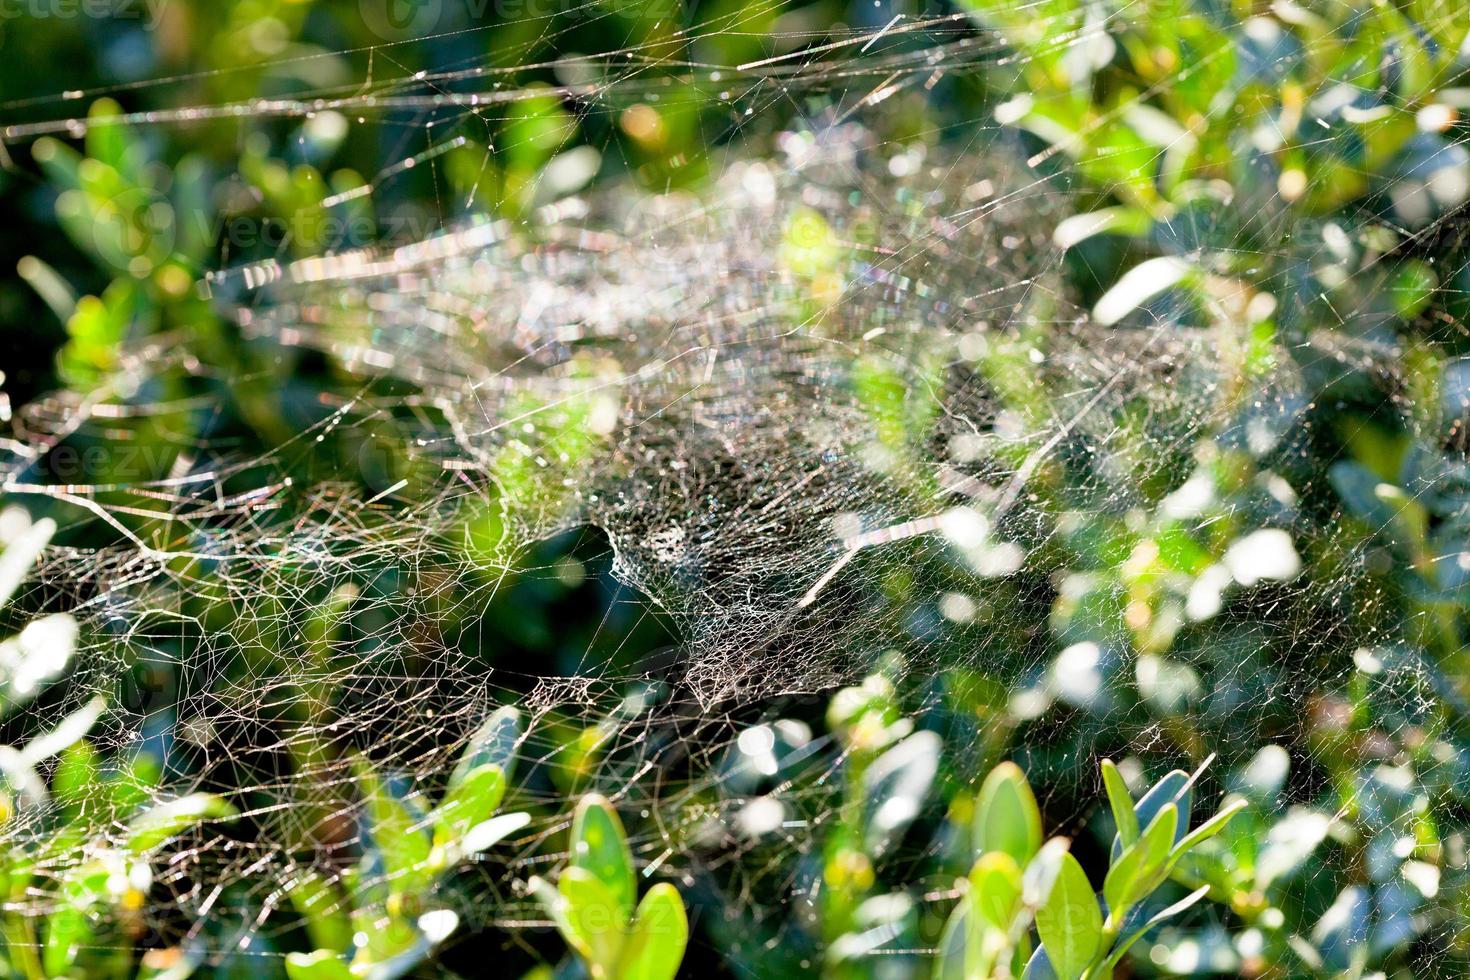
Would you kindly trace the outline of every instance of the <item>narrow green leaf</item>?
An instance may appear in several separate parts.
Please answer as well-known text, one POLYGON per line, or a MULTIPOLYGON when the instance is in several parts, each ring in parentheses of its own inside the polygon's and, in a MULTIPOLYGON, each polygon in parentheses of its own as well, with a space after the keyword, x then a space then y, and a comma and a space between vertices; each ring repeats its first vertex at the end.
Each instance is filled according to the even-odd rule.
POLYGON ((420 827, 418 816, 363 762, 356 768, 359 791, 365 800, 365 816, 372 844, 382 859, 390 885, 396 891, 414 891, 426 873, 432 843, 430 835, 420 827))
POLYGON ((88 115, 88 124, 85 131, 85 148, 88 156, 100 161, 121 172, 131 172, 143 156, 129 128, 118 120, 124 109, 112 98, 101 98, 92 103, 88 115))
POLYGON ((1103 894, 1108 910, 1110 921, 1115 924, 1123 920, 1130 904, 1129 896, 1135 890, 1137 881, 1142 877, 1147 844, 1140 840, 1128 845, 1111 864, 1105 878, 1103 894))
POLYGON ((619 926, 626 924, 633 912, 636 895, 636 884, 632 858, 620 820, 609 802, 602 795, 592 794, 583 798, 577 808, 571 831, 571 865, 586 870, 606 888, 620 915, 619 926))
POLYGON ((1042 829, 1039 809, 1023 772, 1014 763, 1004 762, 993 769, 982 785, 977 801, 974 836, 977 849, 982 853, 998 851, 1008 854, 1022 867, 1036 855, 1042 844, 1042 829))
POLYGON ((506 706, 497 710, 472 734, 450 779, 449 786, 451 790, 466 778, 473 771, 485 765, 497 765, 508 780, 513 772, 516 748, 522 735, 521 715, 514 707, 506 706))
POLYGON ((135 855, 141 855, 151 851, 185 830, 205 820, 229 818, 237 814, 236 809, 222 798, 213 794, 197 793, 152 807, 131 821, 127 849, 135 855))
POLYGON ((33 158, 41 168, 49 182, 65 190, 78 190, 81 186, 79 171, 84 156, 75 149, 52 137, 44 137, 36 141, 31 150, 33 158))
POLYGON ((1231 819, 1247 806, 1247 801, 1238 798, 1228 802, 1212 817, 1181 839, 1173 851, 1176 860, 1197 845, 1215 836, 1225 829, 1231 819))
POLYGON ((1114 763, 1108 759, 1104 759, 1101 764, 1102 776, 1118 835, 1124 846, 1132 844, 1139 837, 1139 828, 1133 801, 1121 774, 1114 763))
MULTIPOLYGON (((1192 777, 1181 770, 1174 770, 1168 773, 1152 786, 1137 803, 1134 808, 1137 822, 1140 827, 1146 827, 1152 822, 1166 804, 1175 803, 1181 817, 1176 829, 1176 841, 1186 833, 1192 777)), ((1111 855, 1115 861, 1122 849, 1121 837, 1114 838, 1111 855)))
POLYGON ((472 855, 488 849, 498 843, 510 834, 530 824, 530 814, 522 811, 498 816, 478 824, 468 830, 460 840, 459 846, 464 855, 472 855))
POLYGON ((77 297, 70 285, 53 267, 34 255, 26 255, 19 260, 16 267, 17 273, 46 304, 58 321, 65 325, 75 311, 77 297))
POLYGON ((506 782, 503 772, 497 764, 485 764, 474 769, 455 785, 451 786, 432 816, 434 824, 434 844, 442 846, 459 839, 471 828, 489 819, 500 805, 506 790, 506 782))
POLYGON ((1168 803, 1175 803, 1182 814, 1186 810, 1186 799, 1184 795, 1188 790, 1190 783, 1190 776, 1181 770, 1174 770, 1168 773, 1152 786, 1139 801, 1135 808, 1139 826, 1146 827, 1168 803))
POLYGON ((1161 868, 1177 836, 1177 826, 1184 816, 1175 804, 1166 804, 1144 830, 1139 840, 1146 845, 1146 862, 1148 867, 1161 868))
POLYGON ((1036 912, 1037 929, 1052 967, 1060 980, 1076 980, 1081 977, 1099 951, 1103 921, 1095 895, 1085 873, 1075 858, 1069 853, 1063 856, 1057 879, 1046 901, 1036 912))
POLYGON ((1174 837, 1178 810, 1171 804, 1165 807, 1151 823, 1140 838, 1124 850, 1110 868, 1104 883, 1104 896, 1109 908, 1109 918, 1114 923, 1121 923, 1129 908, 1147 895, 1162 881, 1174 837))
POLYGON ((649 889, 640 903, 622 957, 618 980, 673 980, 683 958, 688 939, 688 923, 684 903, 677 890, 669 883, 660 883, 649 889))

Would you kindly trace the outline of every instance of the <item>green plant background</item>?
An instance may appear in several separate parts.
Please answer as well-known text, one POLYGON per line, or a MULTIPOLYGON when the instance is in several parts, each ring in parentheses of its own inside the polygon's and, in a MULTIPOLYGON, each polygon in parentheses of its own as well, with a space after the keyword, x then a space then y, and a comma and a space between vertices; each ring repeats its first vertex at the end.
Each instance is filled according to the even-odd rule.
MULTIPOLYGON (((57 752, 8 767, 6 963, 15 976, 464 974, 616 977, 692 975, 879 977, 1106 976, 1110 943, 1194 895, 1117 959, 1117 975, 1458 976, 1470 971, 1467 925, 1467 512, 1464 205, 1470 167, 1460 115, 1470 111, 1470 17, 1451 3, 988 2, 925 10, 864 3, 437 7, 429 40, 386 39, 376 11, 356 2, 164 2, 157 18, 66 16, 55 6, 0 21, 0 126, 92 118, 83 135, 11 133, 0 178, 0 336, 6 392, 17 409, 58 390, 135 406, 206 394, 216 412, 127 417, 128 463, 76 435, 70 471, 8 459, 9 501, 28 513, 5 527, 7 554, 34 550, 36 527, 71 549, 107 545, 154 526, 165 506, 109 525, 67 500, 20 483, 123 485, 167 476, 190 443, 271 459, 278 479, 347 481, 369 496, 390 489, 413 464, 407 423, 365 455, 360 426, 303 453, 282 449, 360 381, 315 358, 281 357, 229 326, 195 284, 210 271, 416 238, 484 214, 522 221, 547 203, 548 167, 592 147, 591 185, 700 191, 734 152, 774 153, 777 135, 841 101, 830 85, 798 86, 748 117, 687 64, 733 67, 879 31, 896 15, 937 18, 928 30, 891 36, 859 59, 972 40, 974 53, 936 82, 897 95, 884 140, 954 152, 997 130, 1074 212, 1052 235, 1068 287, 1102 327, 1153 317, 1184 328, 1227 325, 1230 406, 1247 405, 1291 350, 1339 349, 1355 356, 1300 362, 1305 394, 1290 454, 1198 427, 1164 459, 1139 406, 1133 507, 1062 507, 1076 519, 1045 546, 1049 584, 1000 593, 977 624, 973 609, 936 616, 933 581, 963 594, 967 572, 916 566, 884 579, 887 608, 929 616, 943 669, 916 679, 897 650, 848 687, 731 710, 692 759, 741 800, 778 799, 807 847, 776 831, 724 850, 691 831, 669 855, 663 819, 611 784, 635 767, 607 747, 661 697, 655 685, 611 692, 607 711, 534 713, 535 739, 502 713, 454 747, 454 772, 429 791, 359 759, 349 786, 293 803, 351 871, 332 879, 306 871, 272 889, 228 887, 199 931, 171 912, 149 855, 187 844, 198 823, 248 825, 260 760, 241 759, 241 782, 154 806, 161 728, 128 757, 103 758, 80 733, 57 752), (455 90, 545 88, 493 112, 424 108, 276 114, 265 101, 374 92, 424 94, 416 71, 471 70, 455 90), (598 113, 555 91, 580 76, 555 60, 637 51, 662 89, 613 86, 598 113), (142 392, 107 387, 153 342, 206 364, 191 387, 163 377, 142 392), (545 853, 544 881, 488 884, 497 866, 467 860, 509 842, 545 853), (659 904, 688 909, 690 943, 645 937, 659 904), (118 115, 244 104, 227 118, 123 124, 118 115), (96 821, 130 827, 127 853, 80 854, 96 821), (1292 565, 1210 582, 1242 554, 1283 556, 1282 527, 1292 565), (331 836, 337 795, 360 801, 366 834, 331 836), (1231 818, 1191 850, 1182 844, 1224 801, 1231 818), (1101 663, 1097 636, 1126 638, 1116 664, 1101 663), (1057 679, 1093 671, 1101 686, 1083 694, 1057 679), (274 894, 270 929, 253 930, 264 894, 274 894), (521 817, 551 831, 520 842, 521 817), (1223 616, 1189 613, 1213 593, 1223 616), (50 803, 28 811, 27 778, 50 803), (1181 510, 1183 487, 1208 502, 1181 510)), ((613 576, 606 542, 590 529, 523 551, 459 641, 487 669, 568 677, 590 662, 630 675, 653 672, 680 638, 613 576)), ((163 663, 129 656, 134 681, 209 686, 289 673, 276 651, 317 657, 372 633, 360 611, 402 584, 387 575, 247 599, 205 576, 176 602, 193 624, 239 647, 210 678, 169 678, 163 663)), ((878 444, 898 453, 929 434, 903 379, 865 362, 853 372, 878 444)), ((79 710, 87 665, 73 664, 0 716, 6 742, 23 747, 79 710)), ((338 692, 300 688, 275 718, 302 773, 334 755, 319 734, 346 705, 338 692)), ((1053 409, 1021 342, 975 358, 1007 410, 1027 418, 1053 409)), ((842 249, 817 217, 797 220, 782 259, 813 291, 842 249)), ((569 405, 549 440, 569 460, 597 452, 587 405, 569 405)), ((498 529, 489 513, 446 543, 491 566, 498 529)), ((8 613, 13 633, 78 596, 28 590, 8 613)), ((501 493, 511 506, 545 499, 535 475, 505 464, 501 493)), ((1037 473, 1034 491, 1061 504, 1083 498, 1064 465, 1037 473)))

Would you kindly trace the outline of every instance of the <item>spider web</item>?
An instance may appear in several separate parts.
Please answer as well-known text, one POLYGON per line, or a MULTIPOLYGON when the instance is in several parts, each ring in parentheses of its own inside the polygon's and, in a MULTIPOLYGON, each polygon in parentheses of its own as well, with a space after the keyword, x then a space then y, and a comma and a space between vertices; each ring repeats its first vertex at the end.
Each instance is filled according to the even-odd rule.
MULTIPOLYGON (((1122 527, 1158 510, 1207 527, 1219 510, 1279 536, 1254 539, 1160 606, 1156 636, 1177 641, 1205 691, 1192 708, 1198 749, 1239 762, 1318 696, 1354 673, 1353 652, 1408 643, 1369 573, 1367 546, 1305 510, 1337 495, 1311 452, 1322 393, 1369 381, 1404 428, 1437 445, 1448 420, 1413 401, 1399 343, 1351 330, 1241 340, 1253 287, 1217 276, 1213 311, 1164 300, 1108 317, 1078 294, 1058 228, 1081 209, 1071 166, 983 115, 914 135, 900 124, 911 99, 1015 54, 959 16, 857 28, 825 44, 731 68, 686 59, 686 37, 556 63, 561 89, 520 87, 517 72, 479 62, 382 80, 401 46, 375 48, 366 84, 243 105, 195 106, 123 119, 140 128, 336 115, 421 136, 425 147, 387 164, 364 190, 375 197, 520 101, 554 94, 585 118, 623 113, 680 83, 729 103, 728 125, 708 138, 708 186, 656 194, 624 183, 543 195, 525 220, 469 216, 475 201, 451 201, 441 230, 406 244, 219 267, 200 286, 255 359, 231 377, 194 344, 169 336, 143 340, 98 392, 55 394, 20 411, 6 492, 56 505, 112 544, 52 548, 29 601, 66 605, 82 624, 83 648, 65 693, 25 713, 35 732, 102 692, 111 708, 91 739, 109 752, 162 751, 168 795, 206 789, 232 794, 244 817, 194 832, 161 867, 157 884, 179 904, 145 910, 158 934, 253 949, 292 927, 283 886, 308 867, 338 874, 361 846, 351 761, 360 752, 422 793, 440 785, 465 738, 505 702, 528 714, 518 751, 533 827, 439 896, 466 920, 510 933, 542 922, 522 883, 555 863, 568 800, 598 786, 634 815, 639 863, 785 932, 775 912, 802 888, 785 855, 811 847, 837 803, 826 780, 843 762, 824 737, 796 737, 825 775, 772 788, 788 819, 764 837, 740 831, 756 793, 738 765, 737 735, 882 669, 921 707, 943 703, 942 676, 982 670, 1008 687, 1009 723, 1046 781, 1047 815, 1078 828, 1092 813, 1093 767, 1058 760, 1111 746, 1177 757, 1179 732, 1135 704, 1109 704, 1105 679, 1136 670, 1137 609, 1100 583, 1108 542, 1078 542, 1090 523, 1122 527), (568 550, 588 556, 606 613, 594 637, 560 664, 493 664, 507 594, 577 573, 568 550), (47 456, 78 441, 120 454, 142 428, 183 434, 168 473, 107 485, 47 480, 47 456), (232 427, 260 397, 301 404, 298 427, 256 451, 232 427), (602 740, 594 762, 573 786, 550 779, 567 725, 590 725, 602 740), (1225 457, 1250 459, 1248 483, 1221 503, 1210 475, 1225 457), (624 638, 649 627, 672 637, 656 657, 627 657, 624 638), (326 364, 310 391, 294 386, 293 365, 326 364)), ((1456 695, 1427 660, 1396 665, 1393 700, 1406 728, 1456 695)), ((1453 463, 1440 462, 1412 490, 1460 520, 1453 463)), ((9 142, 87 128, 43 102, 40 120, 7 129, 9 142)), ((995 759, 993 748, 958 743, 956 769, 973 783, 995 759)), ((1281 248, 1313 255, 1312 229, 1277 227, 1281 248)), ((915 874, 926 854, 900 852, 892 870, 915 874)), ((78 854, 56 856, 48 872, 61 877, 78 854)), ((550 22, 528 54, 558 41, 550 22)), ((99 847, 124 829, 94 827, 99 847)), ((712 29, 741 31, 737 14, 712 29)))

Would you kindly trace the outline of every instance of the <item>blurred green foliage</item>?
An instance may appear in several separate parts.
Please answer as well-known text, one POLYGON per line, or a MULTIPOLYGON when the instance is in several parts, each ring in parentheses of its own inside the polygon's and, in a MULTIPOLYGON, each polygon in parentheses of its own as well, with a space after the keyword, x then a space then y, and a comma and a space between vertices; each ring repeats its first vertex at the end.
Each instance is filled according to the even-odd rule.
MULTIPOLYGON (((693 873, 711 843, 689 830, 666 883, 636 884, 659 869, 635 843, 658 815, 621 804, 611 737, 658 698, 655 684, 601 717, 538 716, 544 758, 517 770, 524 720, 508 709, 468 737, 448 782, 428 789, 312 737, 342 711, 341 692, 305 690, 282 718, 293 773, 349 762, 352 780, 300 802, 303 850, 328 839, 346 801, 363 812, 353 871, 283 882, 289 926, 251 950, 206 960, 201 945, 164 948, 139 913, 152 887, 152 853, 260 801, 206 793, 156 805, 164 752, 102 760, 84 737, 102 707, 75 703, 51 733, 6 754, 7 818, 28 828, 4 845, 10 909, 49 895, 44 919, 4 913, 6 962, 21 977, 228 974, 276 961, 295 980, 430 973, 504 951, 493 927, 469 938, 450 902, 468 865, 538 820, 566 819, 569 842, 519 842, 566 866, 525 885, 572 955, 545 934, 505 961, 547 974, 614 980, 720 968, 745 976, 918 977, 1176 975, 1452 977, 1469 968, 1464 821, 1470 785, 1465 628, 1470 473, 1463 456, 1470 262, 1453 234, 1470 187, 1462 112, 1470 108, 1470 14, 1446 3, 975 3, 961 9, 1003 41, 1001 54, 911 107, 908 131, 1015 131, 1036 171, 1077 204, 1053 234, 1071 282, 1099 325, 1221 326, 1230 384, 1212 394, 1217 415, 1244 423, 1196 432, 1161 464, 1142 416, 1119 436, 1140 486, 1127 512, 1090 507, 1062 466, 1043 468, 1029 488, 1069 518, 1033 559, 1054 576, 997 593, 1005 621, 978 619, 975 567, 895 571, 885 601, 937 618, 918 583, 944 583, 955 666, 916 684, 896 653, 866 680, 814 703, 777 704, 730 743, 721 780, 684 806, 716 809, 743 849, 735 869, 693 873), (1368 369, 1280 358, 1325 331, 1343 345, 1389 351, 1402 392, 1368 369), (1305 375, 1304 436, 1288 433, 1254 397, 1265 378, 1288 367, 1305 375), (98 849, 57 879, 46 874, 48 854, 91 847, 70 828, 80 814, 128 826, 127 848, 98 849), (808 853, 786 847, 787 822, 814 828, 808 853), (1367 574, 1350 580, 1332 562, 1362 554, 1367 574), (1361 634, 1394 638, 1380 648, 1353 648, 1361 634), (1044 832, 1068 818, 1066 848, 1044 832), (1196 814, 1197 795, 1226 802, 1196 814)), ((223 322, 196 283, 217 269, 421 236, 449 222, 493 214, 520 221, 554 196, 619 175, 654 189, 700 185, 728 133, 778 129, 801 109, 778 106, 746 124, 708 87, 684 82, 656 104, 611 88, 607 113, 580 115, 554 92, 549 56, 645 47, 727 66, 822 42, 837 22, 878 29, 898 7, 596 4, 597 15, 513 10, 487 31, 449 4, 433 41, 401 45, 356 2, 171 3, 155 24, 37 17, 0 26, 7 123, 56 115, 60 88, 89 93, 59 104, 91 118, 83 138, 14 142, 0 184, 8 228, 0 260, 20 275, 0 285, 8 388, 19 401, 56 386, 105 391, 125 359, 150 348, 198 360, 195 380, 112 397, 157 403, 203 390, 221 410, 190 415, 183 434, 146 415, 118 419, 137 453, 99 457, 85 482, 122 486, 168 475, 183 443, 216 440, 267 453, 321 420, 361 379, 254 342, 223 322), (404 83, 421 67, 493 65, 506 85, 547 87, 503 112, 385 113, 366 126, 335 112, 122 126, 118 114, 404 83)), ((557 494, 520 452, 492 464, 499 496, 468 517, 454 544, 504 584, 484 616, 497 644, 464 643, 491 666, 533 657, 571 675, 590 649, 636 668, 671 639, 612 598, 596 552, 564 538, 523 559, 564 577, 503 576, 500 512, 557 494)), ((372 599, 401 585, 388 575, 256 609, 204 581, 186 608, 259 676, 291 676, 281 658, 365 651, 372 599)), ((283 463, 281 477, 347 476, 375 494, 400 479, 415 420, 342 431, 313 458, 283 463)), ((933 409, 878 363, 853 371, 878 446, 897 457, 928 437, 933 409)), ((798 210, 787 227, 780 261, 808 288, 813 309, 841 300, 833 283, 846 246, 817 213, 798 210)), ((4 717, 70 669, 63 624, 7 640, 4 717)), ((1000 337, 973 360, 1011 411, 1041 418, 1050 411, 1021 337, 1000 337)), ((575 462, 600 450, 591 398, 557 405, 535 448, 575 462)), ((45 517, 8 547, 37 553, 52 533, 45 517)), ((154 529, 153 514, 130 512, 124 530, 154 529)), ((190 678, 212 692, 239 678, 190 678)))

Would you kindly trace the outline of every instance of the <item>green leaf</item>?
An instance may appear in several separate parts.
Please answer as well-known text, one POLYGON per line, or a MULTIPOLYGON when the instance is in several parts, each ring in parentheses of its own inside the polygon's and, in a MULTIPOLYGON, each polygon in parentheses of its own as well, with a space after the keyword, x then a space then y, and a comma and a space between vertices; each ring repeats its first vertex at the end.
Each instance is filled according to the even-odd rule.
POLYGON ((609 971, 619 960, 629 914, 622 911, 620 904, 609 888, 592 871, 576 866, 566 869, 558 879, 557 890, 565 903, 565 921, 581 942, 568 944, 585 950, 590 964, 603 966, 609 971))
POLYGON ((528 884, 531 892, 538 900, 569 947, 585 960, 591 956, 591 949, 585 938, 575 926, 569 916, 569 903, 559 890, 548 881, 539 877, 533 877, 528 884))
POLYGON ((237 815, 237 810, 223 798, 213 794, 197 793, 154 806, 131 821, 127 849, 137 856, 149 852, 191 827, 206 820, 228 818, 237 815))
POLYGON ((1033 909, 1040 907, 1047 899, 1060 873, 1063 857, 1068 853, 1069 841, 1064 838, 1052 838, 1045 843, 1034 858, 1026 866, 1022 875, 1024 904, 1033 909))
POLYGON ((1195 846, 1215 836, 1225 829, 1232 818, 1248 805, 1244 799, 1234 799, 1225 804, 1219 812, 1181 839, 1173 852, 1176 860, 1195 846))
POLYGON ((1104 896, 1109 908, 1109 918, 1114 923, 1121 923, 1130 907, 1145 897, 1162 881, 1174 838, 1178 817, 1178 809, 1171 804, 1164 807, 1138 840, 1126 848, 1112 864, 1104 883, 1104 896))
POLYGON ((1120 772, 1111 760, 1105 758, 1101 764, 1103 780, 1119 838, 1126 847, 1139 838, 1139 827, 1132 799, 1120 772))
POLYGON ((1003 852, 989 852, 979 858, 972 869, 969 878, 970 887, 969 892, 975 910, 982 921, 1003 932, 1008 931, 1020 907, 1022 892, 1022 873, 1020 867, 1011 856, 1003 852))
POLYGON ((293 879, 286 887, 287 895, 294 909, 304 922, 310 941, 321 950, 350 948, 353 932, 345 901, 335 888, 319 874, 313 871, 309 871, 293 879))
POLYGON ((61 805, 68 820, 74 819, 89 807, 98 807, 106 803, 105 793, 99 770, 99 759, 96 750, 86 741, 79 741, 62 753, 52 779, 52 792, 61 805))
POLYGON ((620 915, 619 926, 625 924, 632 915, 636 898, 636 884, 632 858, 623 828, 616 812, 605 798, 596 793, 583 798, 577 808, 571 831, 571 864, 590 873, 607 891, 620 915))
POLYGON ((524 811, 501 815, 480 823, 469 829, 459 841, 459 847, 464 854, 472 855, 488 849, 498 843, 510 834, 530 824, 530 815, 524 811))
POLYGON ((118 119, 124 112, 119 103, 110 98, 100 98, 89 108, 85 139, 85 148, 88 157, 102 162, 120 172, 130 172, 143 157, 125 124, 118 119))
POLYGON ((969 874, 969 887, 948 918, 936 960, 935 980, 966 980, 970 978, 989 976, 1000 954, 1009 944, 1010 926, 1022 907, 1023 880, 1022 871, 1013 858, 1004 852, 994 851, 981 855, 969 874))
POLYGON ((92 944, 94 936, 85 905, 79 896, 67 896, 55 911, 46 919, 46 937, 43 952, 43 962, 48 976, 61 976, 70 972, 81 950, 92 944))
POLYGON ((1397 314, 1404 319, 1411 319, 1419 315, 1430 303, 1439 284, 1437 275, 1427 263, 1417 260, 1405 261, 1393 277, 1388 289, 1390 299, 1397 314))
POLYGON ((1096 897, 1083 869, 1072 854, 1068 853, 1062 857, 1058 876, 1045 902, 1036 912, 1037 929, 1053 969, 1061 980, 1076 980, 1081 977, 1099 951, 1103 921, 1096 897))
MULTIPOLYGON (((1182 837, 1187 831, 1191 779, 1189 775, 1181 770, 1173 770, 1165 775, 1149 789, 1134 807, 1137 822, 1140 827, 1146 827, 1154 820, 1165 805, 1174 802, 1182 818, 1176 828, 1176 839, 1182 837)), ((1115 837, 1112 848, 1112 859, 1116 860, 1122 849, 1121 837, 1115 837)))
POLYGON ((287 955, 285 962, 287 976, 292 980, 360 980, 351 971, 346 963, 333 950, 319 949, 309 954, 291 953, 287 955))
POLYGON ((471 772, 487 765, 498 766, 508 781, 513 771, 517 744, 522 736, 520 713, 514 707, 506 706, 495 711, 470 737, 448 784, 451 790, 465 780, 471 772))
POLYGON ((618 980, 674 980, 688 942, 688 923, 684 903, 677 890, 669 883, 660 883, 649 889, 640 903, 623 953, 618 980))
POLYGON ((933 980, 963 980, 978 975, 983 976, 988 972, 979 961, 977 943, 971 938, 980 929, 971 930, 971 920, 974 916, 972 902, 967 894, 957 903, 947 919, 936 952, 933 980))
POLYGON ((1039 809, 1023 772, 1014 763, 1006 762, 995 767, 984 781, 978 797, 974 830, 975 842, 979 852, 1000 851, 1009 855, 1021 866, 1027 864, 1042 846, 1042 829, 1039 809))
POLYGON ((434 824, 434 845, 441 846, 460 839, 472 828, 493 816, 505 795, 506 783, 503 772, 497 764, 486 764, 475 768, 456 784, 451 786, 432 816, 434 824))
POLYGON ((78 190, 82 186, 79 169, 84 157, 72 147, 52 137, 44 137, 36 141, 32 149, 32 155, 50 183, 64 190, 78 190))
POLYGON ((1176 842, 1187 832, 1190 809, 1190 800, 1193 777, 1180 770, 1174 770, 1164 776, 1138 801, 1135 811, 1140 827, 1146 827, 1172 802, 1178 811, 1175 834, 1176 842))
POLYGON ((431 836, 421 828, 416 814, 385 785, 364 761, 357 766, 357 782, 365 803, 365 817, 373 846, 381 857, 390 886, 393 891, 412 892, 423 882, 431 849, 431 836))

